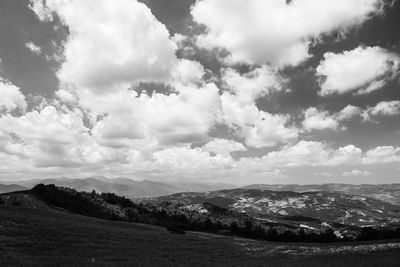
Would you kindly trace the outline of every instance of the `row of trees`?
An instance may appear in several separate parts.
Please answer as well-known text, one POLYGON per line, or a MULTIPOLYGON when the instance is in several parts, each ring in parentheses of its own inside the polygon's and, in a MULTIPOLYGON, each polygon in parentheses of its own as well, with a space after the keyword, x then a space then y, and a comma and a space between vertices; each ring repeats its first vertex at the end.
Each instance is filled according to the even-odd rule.
POLYGON ((400 237, 400 227, 389 229, 384 228, 380 229, 378 229, 370 227, 364 227, 361 232, 361 233, 357 238, 358 241, 365 241, 395 239, 399 239, 400 237))

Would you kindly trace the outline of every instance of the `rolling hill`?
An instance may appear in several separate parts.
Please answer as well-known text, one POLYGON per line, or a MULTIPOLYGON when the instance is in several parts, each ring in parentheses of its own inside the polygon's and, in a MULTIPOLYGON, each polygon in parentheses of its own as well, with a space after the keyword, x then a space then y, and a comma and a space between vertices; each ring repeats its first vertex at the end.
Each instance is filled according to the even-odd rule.
POLYGON ((179 205, 183 208, 206 202, 216 205, 229 210, 247 214, 262 220, 273 222, 292 221, 296 218, 303 218, 303 222, 308 220, 307 225, 303 223, 304 228, 308 227, 317 228, 331 223, 359 226, 381 226, 396 225, 400 224, 400 206, 372 198, 349 195, 337 192, 306 192, 302 193, 281 191, 273 191, 257 189, 233 189, 231 190, 224 190, 201 193, 180 193, 168 196, 159 197, 153 201, 160 202, 170 202, 179 205))
POLYGON ((285 191, 302 192, 317 191, 338 192, 352 195, 356 195, 370 197, 380 200, 392 203, 393 204, 400 205, 400 184, 362 184, 358 185, 346 184, 337 184, 331 183, 329 184, 312 184, 308 185, 286 184, 274 184, 270 185, 266 184, 258 184, 248 185, 241 188, 246 189, 256 189, 278 191, 285 191))

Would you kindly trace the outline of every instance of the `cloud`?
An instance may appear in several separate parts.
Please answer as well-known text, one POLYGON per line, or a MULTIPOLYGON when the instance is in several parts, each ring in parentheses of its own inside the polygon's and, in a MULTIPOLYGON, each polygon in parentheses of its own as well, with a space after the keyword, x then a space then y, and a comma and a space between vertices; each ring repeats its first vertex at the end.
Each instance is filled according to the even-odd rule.
POLYGON ((177 61, 175 54, 177 46, 169 37, 169 33, 165 26, 156 19, 147 6, 134 0, 117 0, 112 2, 105 0, 88 0, 84 1, 68 0, 48 0, 44 2, 34 1, 32 6, 39 18, 43 19, 47 18, 46 11, 53 12, 58 15, 62 23, 68 26, 70 34, 64 46, 64 54, 65 60, 57 74, 62 83, 76 85, 79 89, 86 88, 100 92, 111 90, 115 87, 128 87, 141 81, 164 81, 169 78, 171 68, 177 61))
POLYGON ((286 145, 281 150, 270 152, 261 158, 261 162, 269 166, 274 166, 274 168, 284 167, 305 166, 334 166, 361 163, 362 153, 361 149, 356 147, 353 145, 349 145, 336 149, 336 150, 321 142, 307 141, 302 140, 293 145, 286 145))
POLYGON ((209 49, 218 48, 229 52, 229 56, 223 60, 228 63, 242 63, 255 64, 274 63, 282 66, 299 64, 310 57, 309 48, 313 40, 334 31, 344 31, 362 24, 372 16, 380 14, 383 1, 379 0, 357 0, 351 1, 341 0, 333 2, 329 0, 299 0, 291 1, 277 0, 273 1, 255 0, 241 0, 233 2, 228 0, 215 1, 210 0, 199 0, 192 8, 191 13, 195 22, 205 25, 207 29, 204 33, 197 36, 197 45, 209 49))
POLYGON ((317 130, 336 129, 338 128, 339 124, 337 120, 333 117, 330 115, 328 111, 321 111, 316 108, 313 107, 309 107, 304 113, 305 118, 302 124, 304 129, 307 131, 317 130))
POLYGON ((235 95, 225 92, 221 97, 224 122, 230 127, 235 130, 237 134, 245 139, 246 145, 259 148, 264 147, 271 147, 281 143, 287 143, 287 142, 297 138, 299 130, 295 127, 290 125, 290 116, 282 114, 272 114, 258 109, 254 102, 243 102, 235 95))
POLYGON ((227 89, 228 90, 239 98, 241 102, 245 103, 253 103, 257 99, 264 96, 269 95, 270 92, 277 91, 281 91, 282 89, 283 78, 281 78, 277 71, 265 65, 255 69, 247 73, 241 74, 237 71, 230 68, 224 69, 221 76, 221 80, 224 82, 227 89))
POLYGON ((374 121, 372 118, 379 116, 392 116, 400 114, 400 101, 395 100, 393 101, 382 101, 374 106, 363 109, 359 107, 351 105, 350 104, 346 106, 338 112, 331 114, 329 111, 318 109, 314 107, 310 107, 303 112, 305 117, 302 123, 303 129, 309 132, 315 130, 326 130, 328 129, 335 130, 339 128, 345 131, 346 127, 340 125, 344 122, 358 116, 362 117, 364 121, 374 121))
POLYGON ((387 81, 395 77, 398 73, 400 58, 396 55, 382 48, 376 46, 374 47, 359 47, 355 49, 336 54, 329 52, 324 54, 324 58, 320 63, 316 70, 319 77, 321 77, 321 91, 318 93, 323 96, 334 94, 343 94, 351 92, 355 92, 358 94, 365 94, 379 89, 385 85, 387 81))
POLYGON ((153 156, 154 156, 156 163, 170 168, 173 170, 178 170, 183 169, 189 172, 193 170, 197 172, 202 169, 202 170, 207 171, 214 170, 228 165, 232 163, 232 158, 224 156, 218 155, 212 158, 208 152, 203 151, 199 148, 180 147, 180 148, 174 147, 176 148, 170 148, 155 152, 153 156))
POLYGON ((264 147, 270 147, 296 139, 298 135, 298 129, 290 124, 290 116, 285 114, 273 114, 259 109, 256 105, 256 100, 261 97, 267 95, 272 92, 282 90, 282 79, 277 72, 266 66, 255 69, 247 73, 241 74, 232 69, 225 69, 221 78, 224 83, 225 90, 221 97, 223 122, 233 129, 239 136, 244 138, 246 145, 259 148, 264 147))
POLYGON ((39 55, 41 52, 41 48, 32 42, 27 42, 25 45, 31 52, 37 55, 39 55))
POLYGON ((400 101, 396 100, 392 101, 382 101, 378 103, 374 106, 372 107, 368 107, 363 113, 364 119, 369 119, 371 115, 372 116, 392 116, 400 114, 400 101))
POLYGON ((30 6, 29 4, 30 9, 34 12, 39 19, 43 21, 49 21, 53 20, 53 16, 51 10, 48 8, 46 6, 43 0, 30 0, 30 6))
POLYGON ((230 152, 241 151, 245 151, 247 150, 243 144, 232 140, 218 138, 214 138, 211 140, 203 146, 202 145, 202 150, 209 152, 211 152, 222 155, 229 155, 230 152))
POLYGON ((84 115, 78 110, 59 110, 54 106, 49 105, 38 111, 35 110, 18 117, 12 116, 8 114, 0 117, 0 133, 2 145, 2 152, 11 155, 17 155, 22 159, 27 159, 28 163, 35 167, 52 167, 56 166, 61 167, 79 166, 81 164, 85 164, 93 163, 100 159, 101 150, 90 136, 88 128, 84 126, 82 116, 84 115))
POLYGON ((55 94, 62 103, 81 107, 87 111, 93 125, 92 134, 101 145, 115 148, 128 147, 139 149, 155 149, 164 146, 206 142, 209 138, 208 131, 214 125, 220 109, 220 101, 217 86, 210 84, 205 84, 202 77, 206 71, 199 62, 176 58, 177 45, 170 38, 167 28, 155 18, 147 6, 134 0, 118 0, 111 3, 105 0, 89 0, 85 1, 67 0, 61 1, 49 0, 35 9, 43 8, 59 16, 62 23, 68 27, 70 34, 64 45, 64 60, 57 74, 61 82, 61 89, 55 94), (139 82, 159 82, 168 87, 166 94, 158 93, 138 93, 130 89, 138 86, 139 82))
POLYGON ((356 176, 368 176, 372 174, 368 171, 366 171, 358 170, 357 169, 355 170, 344 172, 342 174, 343 177, 356 176))
POLYGON ((9 112, 16 109, 19 109, 23 111, 26 109, 27 105, 25 98, 25 96, 21 93, 20 88, 7 81, 0 78, 0 90, 1 94, 0 101, 0 111, 4 111, 9 112))
POLYGON ((351 105, 349 104, 340 111, 337 115, 338 120, 347 120, 355 117, 359 115, 361 115, 361 108, 356 106, 351 105))
POLYGON ((181 59, 174 68, 172 72, 172 85, 175 86, 186 85, 189 83, 202 83, 202 78, 205 73, 204 67, 198 62, 185 59, 181 59))
POLYGON ((386 146, 379 146, 377 147, 372 149, 366 152, 362 162, 365 164, 379 164, 396 162, 400 162, 400 147, 386 146))
POLYGON ((93 100, 97 105, 98 113, 102 110, 107 111, 107 115, 102 119, 96 122, 93 132, 97 139, 103 144, 107 143, 113 146, 132 146, 132 141, 156 146, 171 145, 176 145, 190 143, 199 143, 207 141, 209 137, 208 133, 210 129, 216 122, 220 114, 220 100, 217 87, 213 84, 208 84, 200 88, 187 86, 178 93, 173 93, 166 95, 159 93, 154 93, 150 95, 143 93, 139 95, 134 91, 123 91, 118 95, 106 98, 93 96, 93 100))

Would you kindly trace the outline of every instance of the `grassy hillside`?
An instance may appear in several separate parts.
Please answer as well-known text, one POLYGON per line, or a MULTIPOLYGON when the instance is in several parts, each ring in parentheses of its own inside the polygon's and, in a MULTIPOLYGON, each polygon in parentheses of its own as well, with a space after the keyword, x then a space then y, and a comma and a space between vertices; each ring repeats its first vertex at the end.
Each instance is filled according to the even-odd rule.
POLYGON ((194 233, 190 232, 185 235, 179 235, 171 234, 163 228, 126 222, 109 221, 77 215, 11 206, 0 205, 0 266, 276 266, 400 266, 400 244, 394 243, 383 243, 379 244, 361 243, 354 245, 307 245, 272 243, 200 233, 194 233))

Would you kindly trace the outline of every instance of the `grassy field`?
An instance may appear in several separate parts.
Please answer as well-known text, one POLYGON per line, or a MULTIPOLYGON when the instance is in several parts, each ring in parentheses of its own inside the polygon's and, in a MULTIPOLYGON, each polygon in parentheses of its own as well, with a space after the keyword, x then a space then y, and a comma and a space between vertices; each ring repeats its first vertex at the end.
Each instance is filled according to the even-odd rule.
POLYGON ((163 228, 147 225, 102 220, 78 215, 29 209, 20 207, 0 206, 0 266, 386 266, 400 266, 400 244, 395 242, 381 242, 380 244, 364 243, 340 245, 318 245, 273 243, 226 237, 210 234, 190 232, 184 235, 171 234, 163 228))

